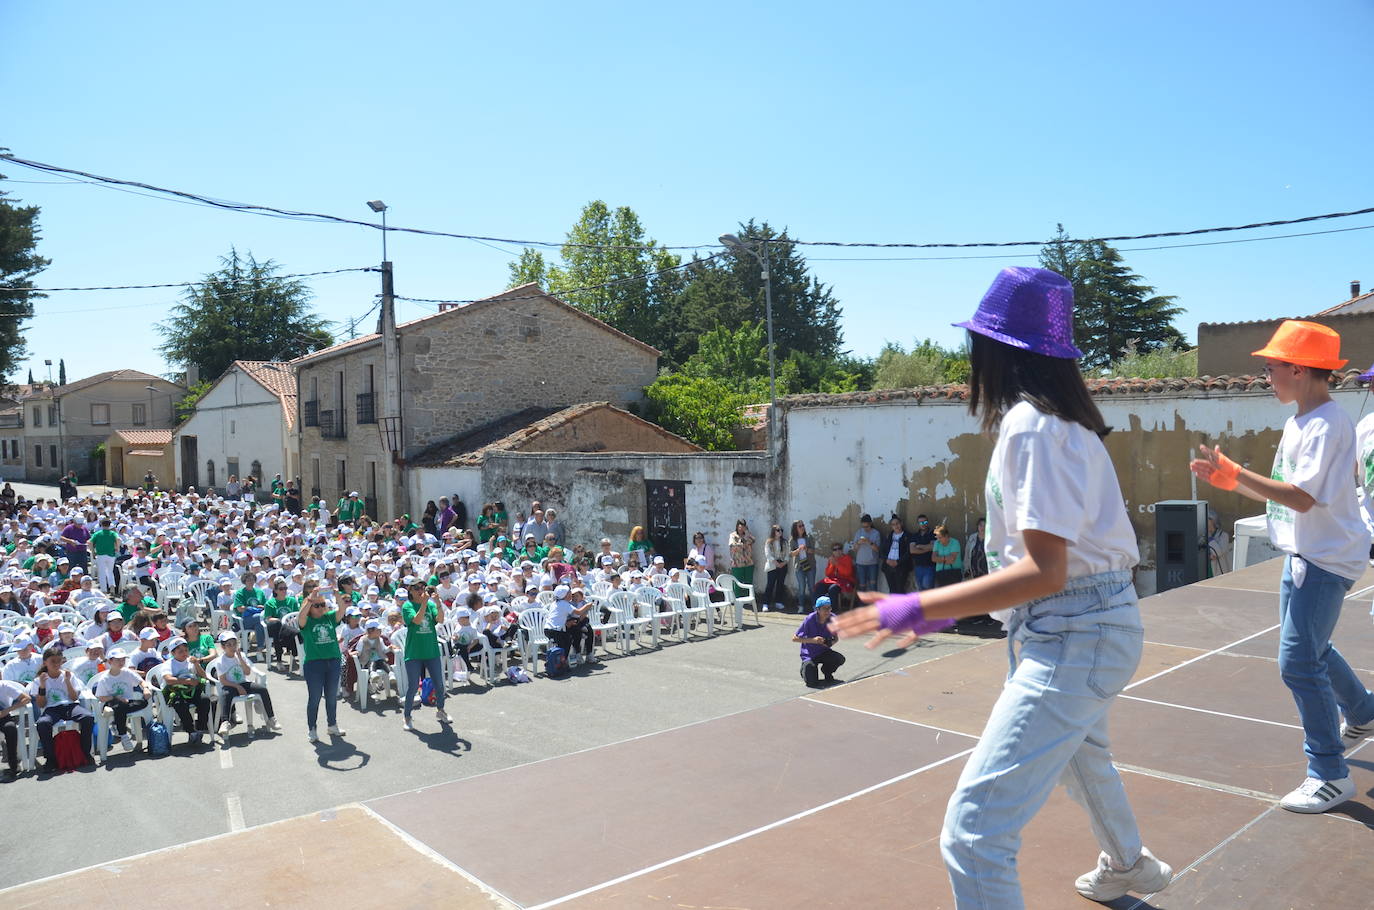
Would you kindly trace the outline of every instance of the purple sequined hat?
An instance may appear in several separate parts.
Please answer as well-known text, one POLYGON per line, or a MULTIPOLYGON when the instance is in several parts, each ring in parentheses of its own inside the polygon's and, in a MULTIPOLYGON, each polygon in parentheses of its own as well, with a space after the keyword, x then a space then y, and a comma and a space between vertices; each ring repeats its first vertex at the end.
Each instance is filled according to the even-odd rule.
POLYGON ((1358 379, 1362 381, 1367 381, 1374 380, 1374 365, 1371 365, 1371 367, 1359 375, 1358 379))
POLYGON ((1001 270, 971 319, 955 325, 1023 350, 1061 359, 1078 359, 1083 353, 1073 344, 1073 289, 1068 280, 1053 271, 1032 267, 1009 267, 1001 270))

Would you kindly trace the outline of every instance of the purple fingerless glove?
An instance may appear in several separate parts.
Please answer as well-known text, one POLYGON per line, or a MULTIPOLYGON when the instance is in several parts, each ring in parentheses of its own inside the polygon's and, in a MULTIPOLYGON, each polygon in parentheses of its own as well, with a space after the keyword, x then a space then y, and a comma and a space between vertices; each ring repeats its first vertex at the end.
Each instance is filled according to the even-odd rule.
POLYGON ((881 628, 896 632, 912 632, 918 635, 923 635, 949 628, 956 623, 951 619, 927 619, 922 607, 919 591, 910 594, 891 596, 880 601, 878 605, 879 624, 881 628))

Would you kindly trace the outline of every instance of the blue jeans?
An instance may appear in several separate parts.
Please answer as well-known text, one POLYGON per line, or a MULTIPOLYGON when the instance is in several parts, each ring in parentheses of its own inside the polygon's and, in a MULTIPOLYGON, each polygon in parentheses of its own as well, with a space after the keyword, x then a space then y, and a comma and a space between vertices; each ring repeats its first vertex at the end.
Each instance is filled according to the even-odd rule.
POLYGON ((810 613, 815 597, 814 589, 815 581, 815 567, 813 562, 812 568, 805 570, 798 568, 794 571, 798 589, 798 606, 802 613, 810 613))
POLYGON ((310 730, 315 730, 317 723, 319 703, 322 695, 325 703, 326 717, 329 726, 337 726, 336 708, 341 666, 340 660, 333 658, 321 658, 302 662, 302 673, 307 685, 307 725, 310 730))
POLYGON ((247 632, 255 632, 259 643, 264 643, 268 641, 268 637, 261 610, 246 611, 240 618, 241 626, 244 633, 242 645, 247 651, 249 644, 247 632))
POLYGON ((445 703, 445 682, 442 669, 442 662, 440 656, 426 659, 408 659, 404 661, 407 678, 407 689, 404 702, 404 715, 410 718, 416 693, 423 677, 426 672, 433 681, 437 708, 443 710, 445 703))
POLYGON ((935 583, 935 568, 932 563, 931 565, 917 565, 913 568, 917 589, 920 591, 928 590, 934 587, 935 583))
POLYGON ((1129 681, 1139 662, 1144 637, 1130 571, 1071 578, 1063 592, 1029 603, 1015 612, 1007 632, 1011 672, 980 739, 969 758, 948 806, 940 843, 958 909, 1017 910, 1024 907, 1015 864, 1023 829, 1062 779, 1071 797, 1084 806, 1100 848, 1120 864, 1133 865, 1142 853, 1137 823, 1110 753, 1106 724, 1112 699, 1129 681))
POLYGON ((1351 724, 1364 724, 1374 718, 1374 698, 1330 641, 1346 595, 1354 582, 1323 570, 1308 560, 1305 580, 1301 588, 1294 586, 1290 570, 1295 556, 1287 556, 1280 589, 1281 634, 1278 658, 1281 676, 1294 697, 1304 731, 1304 750, 1308 759, 1308 776, 1329 781, 1347 777, 1349 773, 1339 732, 1338 706, 1351 724))
POLYGON ((857 589, 861 591, 871 591, 876 590, 878 577, 878 563, 866 565, 855 563, 857 589))

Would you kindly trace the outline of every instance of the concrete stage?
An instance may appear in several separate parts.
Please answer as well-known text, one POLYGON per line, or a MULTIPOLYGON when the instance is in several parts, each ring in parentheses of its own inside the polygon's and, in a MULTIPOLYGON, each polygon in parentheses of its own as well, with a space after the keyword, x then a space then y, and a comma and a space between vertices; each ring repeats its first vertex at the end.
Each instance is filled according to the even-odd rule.
MULTIPOLYGON (((551 759, 233 833, 0 891, 0 907, 108 904, 127 885, 132 905, 145 903, 149 882, 184 882, 174 898, 179 906, 264 906, 604 908, 950 908, 952 903, 937 843, 945 803, 1006 673, 1005 642, 995 640, 948 656, 769 706, 551 759)), ((1277 809, 1277 798, 1303 780, 1305 765, 1296 710, 1277 670, 1277 560, 1142 601, 1147 643, 1139 672, 1112 711, 1112 741, 1147 844, 1179 874, 1168 890, 1144 900, 1122 898, 1113 908, 1246 910, 1373 907, 1374 752, 1363 743, 1351 753, 1358 798, 1323 816, 1300 816, 1277 809)), ((1029 908, 1091 908, 1072 888, 1073 878, 1093 867, 1098 852, 1082 813, 1060 789, 1028 829, 1019 862, 1029 908)), ((1352 589, 1335 641, 1350 662, 1374 683, 1374 627, 1369 616, 1373 571, 1352 589)))

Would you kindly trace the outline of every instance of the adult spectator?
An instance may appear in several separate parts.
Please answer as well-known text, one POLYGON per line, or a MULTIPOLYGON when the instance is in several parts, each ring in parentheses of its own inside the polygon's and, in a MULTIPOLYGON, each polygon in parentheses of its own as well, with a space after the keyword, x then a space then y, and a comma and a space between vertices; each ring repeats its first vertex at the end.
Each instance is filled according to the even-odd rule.
POLYGON ((926 590, 935 586, 935 565, 932 557, 935 538, 928 518, 924 513, 917 516, 916 529, 908 535, 910 550, 912 557, 912 568, 918 590, 926 590))
POLYGON ((134 743, 128 727, 128 715, 142 710, 147 707, 152 696, 151 688, 142 676, 127 667, 127 656, 123 648, 116 648, 109 654, 109 669, 98 677, 93 694, 102 704, 109 707, 114 715, 113 726, 125 751, 132 751, 134 743))
POLYGON ((890 594, 903 594, 907 592, 907 578, 911 571, 912 561, 911 546, 908 535, 900 518, 894 514, 889 521, 889 532, 884 536, 879 548, 882 561, 880 565, 890 594))
POLYGON ((749 529, 745 519, 739 518, 729 537, 728 544, 731 557, 731 573, 738 581, 752 586, 754 582, 754 549, 756 541, 749 529))
POLYGON ((768 539, 764 542, 765 556, 766 583, 763 610, 773 609, 779 611, 784 611, 785 579, 788 564, 786 546, 782 529, 779 525, 772 525, 768 539))
POLYGON ((485 503, 477 520, 477 527, 479 542, 483 544, 487 543, 498 533, 499 527, 495 517, 495 506, 491 503, 485 503))
POLYGON ((439 513, 438 507, 434 500, 428 500, 421 516, 421 529, 427 534, 438 537, 440 533, 437 522, 439 513))
POLYGON ((343 607, 328 610, 325 596, 321 588, 313 588, 305 598, 297 615, 297 621, 304 647, 302 673, 307 684, 307 706, 306 711, 309 742, 315 742, 319 739, 316 726, 320 701, 324 698, 328 733, 342 738, 344 731, 337 725, 337 703, 342 655, 336 630, 343 617, 343 607))
POLYGON ((63 668, 63 657, 61 651, 50 649, 43 653, 43 669, 29 686, 29 693, 40 713, 37 719, 37 732, 45 759, 45 770, 54 771, 58 769, 53 730, 55 724, 62 721, 75 721, 79 727, 81 752, 89 759, 91 752, 94 717, 80 705, 81 687, 71 672, 63 668))
POLYGON ((452 718, 445 712, 445 692, 446 684, 442 670, 437 629, 445 620, 445 612, 442 606, 435 604, 429 597, 424 580, 414 579, 407 586, 408 597, 401 609, 407 632, 404 653, 407 681, 403 713, 403 728, 408 731, 413 730, 412 713, 415 696, 423 677, 427 674, 432 681, 435 694, 437 719, 443 724, 452 724, 452 718))
POLYGON ((836 638, 828 626, 831 614, 830 597, 822 596, 815 600, 815 610, 806 617, 794 635, 793 642, 800 644, 801 674, 808 688, 819 687, 822 673, 826 683, 835 683, 834 672, 847 661, 845 656, 833 648, 836 638))
POLYGON ((934 586, 944 586, 956 583, 962 579, 963 573, 962 553, 959 541, 950 534, 946 525, 940 524, 934 530, 935 538, 932 550, 932 558, 935 575, 934 586))
POLYGON ((551 535, 555 543, 560 546, 563 546, 565 542, 565 528, 562 521, 558 519, 556 511, 552 509, 545 510, 546 538, 551 535))
POLYGON ((252 631, 257 635, 260 643, 265 645, 267 641, 267 633, 263 619, 263 610, 270 598, 266 592, 256 586, 256 573, 247 570, 241 577, 242 587, 234 593, 232 601, 232 612, 240 618, 242 627, 245 632, 252 631))
POLYGON ((861 516, 861 525, 851 542, 850 548, 853 558, 857 591, 876 591, 880 558, 881 536, 874 526, 872 516, 866 513, 861 516))
POLYGON ((454 526, 456 515, 447 497, 441 497, 439 501, 435 521, 436 530, 434 536, 442 536, 449 528, 454 526))
POLYGON ((792 525, 788 552, 790 560, 795 569, 797 586, 797 611, 810 613, 814 592, 816 565, 814 550, 803 521, 797 520, 792 525))
POLYGON ((545 633, 553 644, 564 649, 572 666, 593 659, 593 634, 588 618, 591 605, 581 601, 565 584, 554 587, 554 604, 549 613, 545 625, 545 633))
POLYGON ((988 567, 985 547, 986 539, 986 519, 980 515, 977 521, 975 531, 968 536, 965 553, 965 574, 967 578, 975 578, 988 574, 988 567))
POLYGON ((523 526, 521 532, 521 539, 527 539, 531 536, 541 544, 548 533, 548 527, 543 508, 536 508, 532 510, 530 519, 523 526))
POLYGON ((356 491, 352 491, 339 499, 336 512, 335 519, 337 524, 355 525, 363 515, 364 509, 364 504, 356 491))
POLYGON ((6 762, 5 779, 12 780, 17 776, 19 768, 18 745, 19 716, 21 711, 30 710, 28 706, 31 700, 24 684, 6 679, 0 681, 0 734, 3 738, 3 744, 6 762))
POLYGON ((302 509, 302 497, 296 482, 293 481, 288 483, 284 496, 283 501, 286 512, 294 516, 300 516, 302 509))
POLYGON ((641 525, 635 525, 630 531, 630 538, 625 545, 625 561, 627 565, 634 566, 643 569, 647 569, 653 560, 654 552, 654 545, 649 542, 649 536, 641 525))
POLYGON ((698 531, 693 535, 692 544, 688 554, 689 558, 694 560, 708 572, 716 572, 716 561, 714 547, 708 543, 704 532, 698 531))
POLYGON ((63 503, 75 498, 79 495, 76 481, 76 476, 75 471, 69 471, 59 480, 59 495, 63 503))
POLYGON ((78 514, 60 531, 60 539, 71 567, 80 567, 84 571, 89 565, 87 545, 92 533, 86 526, 86 519, 78 514))
POLYGON ((837 542, 832 545, 830 555, 821 584, 825 591, 825 596, 829 597, 833 605, 843 606, 845 598, 853 599, 857 584, 856 580, 854 558, 844 552, 843 545, 837 542))
POLYGON ((273 581, 272 595, 263 608, 263 617, 267 633, 273 648, 273 662, 280 661, 284 652, 288 652, 293 658, 297 655, 296 634, 285 630, 284 622, 288 615, 299 613, 300 605, 299 599, 289 595, 288 581, 279 577, 273 581))
POLYGON ((455 511, 455 518, 454 523, 459 527, 468 528, 468 509, 456 492, 449 496, 451 508, 455 511))
POLYGON ((140 587, 136 585, 131 585, 124 590, 121 603, 115 607, 126 622, 130 622, 141 610, 154 611, 158 609, 157 601, 151 597, 145 595, 140 587))
POLYGON ((225 490, 225 499, 232 501, 237 501, 241 499, 243 487, 236 474, 230 474, 227 480, 225 490))
POLYGON ((280 733, 281 727, 275 716, 271 698, 265 685, 254 682, 253 667, 241 650, 237 634, 231 630, 221 631, 218 640, 223 653, 209 663, 221 685, 220 724, 236 725, 237 721, 233 714, 232 702, 234 698, 254 694, 261 697, 267 718, 267 725, 270 730, 280 733))
POLYGON ((113 530, 111 517, 105 516, 99 520, 99 529, 92 534, 88 542, 90 550, 94 554, 97 579, 101 589, 108 593, 115 591, 114 569, 119 552, 119 539, 117 533, 113 530))

